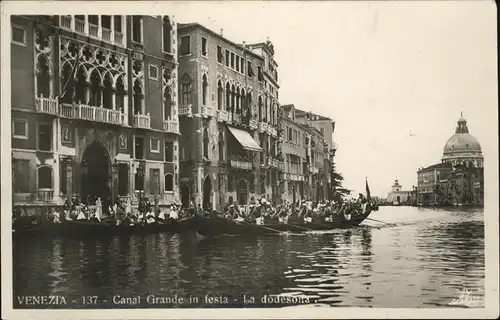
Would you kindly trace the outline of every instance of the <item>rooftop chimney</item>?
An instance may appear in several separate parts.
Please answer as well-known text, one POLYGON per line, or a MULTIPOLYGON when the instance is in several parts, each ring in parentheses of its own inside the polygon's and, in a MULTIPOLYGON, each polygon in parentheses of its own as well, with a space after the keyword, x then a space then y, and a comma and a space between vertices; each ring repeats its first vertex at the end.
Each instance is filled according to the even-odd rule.
POLYGON ((223 29, 221 27, 220 31, 220 35, 223 36, 223 29))

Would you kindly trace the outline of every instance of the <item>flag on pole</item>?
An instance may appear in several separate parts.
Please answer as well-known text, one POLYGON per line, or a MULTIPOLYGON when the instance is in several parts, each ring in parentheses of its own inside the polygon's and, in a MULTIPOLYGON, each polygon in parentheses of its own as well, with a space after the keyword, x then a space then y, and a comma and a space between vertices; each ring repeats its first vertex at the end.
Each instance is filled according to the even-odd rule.
POLYGON ((370 196, 370 190, 367 179, 365 176, 366 191, 367 197, 369 200, 370 196))

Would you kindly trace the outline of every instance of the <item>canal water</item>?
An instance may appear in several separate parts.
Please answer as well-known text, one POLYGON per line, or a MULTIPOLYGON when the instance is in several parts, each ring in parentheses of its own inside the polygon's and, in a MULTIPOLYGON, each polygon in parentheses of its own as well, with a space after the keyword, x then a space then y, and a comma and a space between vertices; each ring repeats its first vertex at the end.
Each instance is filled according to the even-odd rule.
POLYGON ((195 233, 121 237, 105 237, 82 240, 65 238, 43 239, 26 239, 14 242, 14 303, 18 307, 18 297, 32 295, 56 295, 66 297, 66 308, 173 307, 238 307, 247 301, 246 307, 279 306, 305 303, 349 307, 420 308, 455 306, 449 304, 465 292, 477 302, 476 307, 483 307, 485 262, 484 239, 484 223, 482 209, 442 210, 407 207, 382 207, 369 218, 392 223, 365 221, 359 228, 304 234, 288 234, 253 238, 234 236, 203 238, 195 233), (98 296, 84 302, 82 296, 98 296), (129 304, 119 304, 126 297, 129 304), (140 301, 131 298, 141 297, 140 301))

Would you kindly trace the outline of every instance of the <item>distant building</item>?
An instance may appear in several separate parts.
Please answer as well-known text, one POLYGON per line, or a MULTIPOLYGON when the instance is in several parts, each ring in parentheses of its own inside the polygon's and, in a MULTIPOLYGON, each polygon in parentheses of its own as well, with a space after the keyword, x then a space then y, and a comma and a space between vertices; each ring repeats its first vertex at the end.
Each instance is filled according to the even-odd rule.
POLYGON ((386 200, 389 204, 397 205, 406 204, 411 204, 413 203, 414 195, 415 194, 414 190, 402 190, 402 186, 399 183, 397 179, 396 179, 393 186, 391 191, 388 196, 386 200))
POLYGON ((437 164, 418 170, 417 175, 418 182, 417 189, 418 196, 417 201, 419 205, 462 205, 466 204, 483 205, 484 201, 484 180, 483 169, 484 161, 480 144, 476 138, 469 133, 466 120, 461 113, 454 136, 453 134, 447 141, 443 150, 442 163, 437 164))

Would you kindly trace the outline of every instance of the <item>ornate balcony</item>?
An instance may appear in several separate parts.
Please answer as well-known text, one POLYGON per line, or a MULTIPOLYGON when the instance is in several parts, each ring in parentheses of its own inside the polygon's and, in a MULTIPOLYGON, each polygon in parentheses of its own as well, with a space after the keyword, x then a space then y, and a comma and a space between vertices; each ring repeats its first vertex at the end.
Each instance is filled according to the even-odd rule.
POLYGON ((175 133, 179 133, 179 122, 171 120, 164 120, 163 123, 163 128, 165 132, 175 133))
POLYGON ((79 20, 80 19, 75 19, 75 31, 82 34, 85 34, 85 21, 79 20))
POLYGON ((229 112, 225 110, 218 110, 217 113, 217 118, 218 122, 229 122, 229 118, 230 116, 229 112))
POLYGON ((67 29, 71 29, 71 22, 72 16, 65 15, 61 15, 60 18, 60 23, 61 27, 67 29))
POLYGON ((115 110, 107 109, 101 107, 97 107, 79 104, 61 104, 60 110, 59 114, 64 117, 75 119, 79 119, 100 122, 121 125, 125 124, 125 115, 119 111, 115 110))
POLYGON ((255 130, 258 128, 258 121, 254 119, 250 119, 249 123, 250 129, 255 130))
POLYGON ((150 128, 150 115, 148 114, 146 115, 138 114, 133 116, 133 126, 137 128, 141 128, 148 129, 150 128))
POLYGON ((123 45, 123 34, 121 32, 115 31, 114 34, 114 43, 118 45, 123 45))
POLYGON ((52 189, 40 189, 38 190, 37 191, 37 201, 40 202, 52 202, 53 200, 53 193, 54 193, 52 189))
POLYGON ((59 108, 58 101, 55 99, 39 97, 35 97, 36 108, 37 112, 50 114, 54 115, 58 115, 59 113, 59 108))
POLYGON ((270 135, 274 137, 278 136, 277 135, 277 132, 276 127, 275 129, 272 125, 268 125, 267 132, 270 135))
POLYGON ((233 115, 232 113, 232 119, 233 123, 237 124, 241 124, 242 122, 242 118, 240 114, 238 114, 234 113, 233 115))
POLYGON ((103 41, 112 42, 111 37, 111 30, 103 27, 102 30, 102 39, 103 41))
POLYGON ((264 122, 260 122, 259 127, 260 132, 263 133, 267 132, 268 124, 264 122))
POLYGON ((310 173, 315 174, 319 173, 319 172, 318 168, 314 167, 310 167, 310 173))
POLYGON ((214 113, 212 107, 208 106, 202 106, 201 109, 201 113, 202 117, 206 118, 211 117, 213 117, 214 113))
POLYGON ((250 161, 238 160, 230 160, 230 164, 232 168, 247 170, 252 170, 253 168, 252 164, 250 161))
POLYGON ((182 116, 193 117, 192 109, 192 105, 190 103, 190 105, 179 107, 179 116, 182 116))

